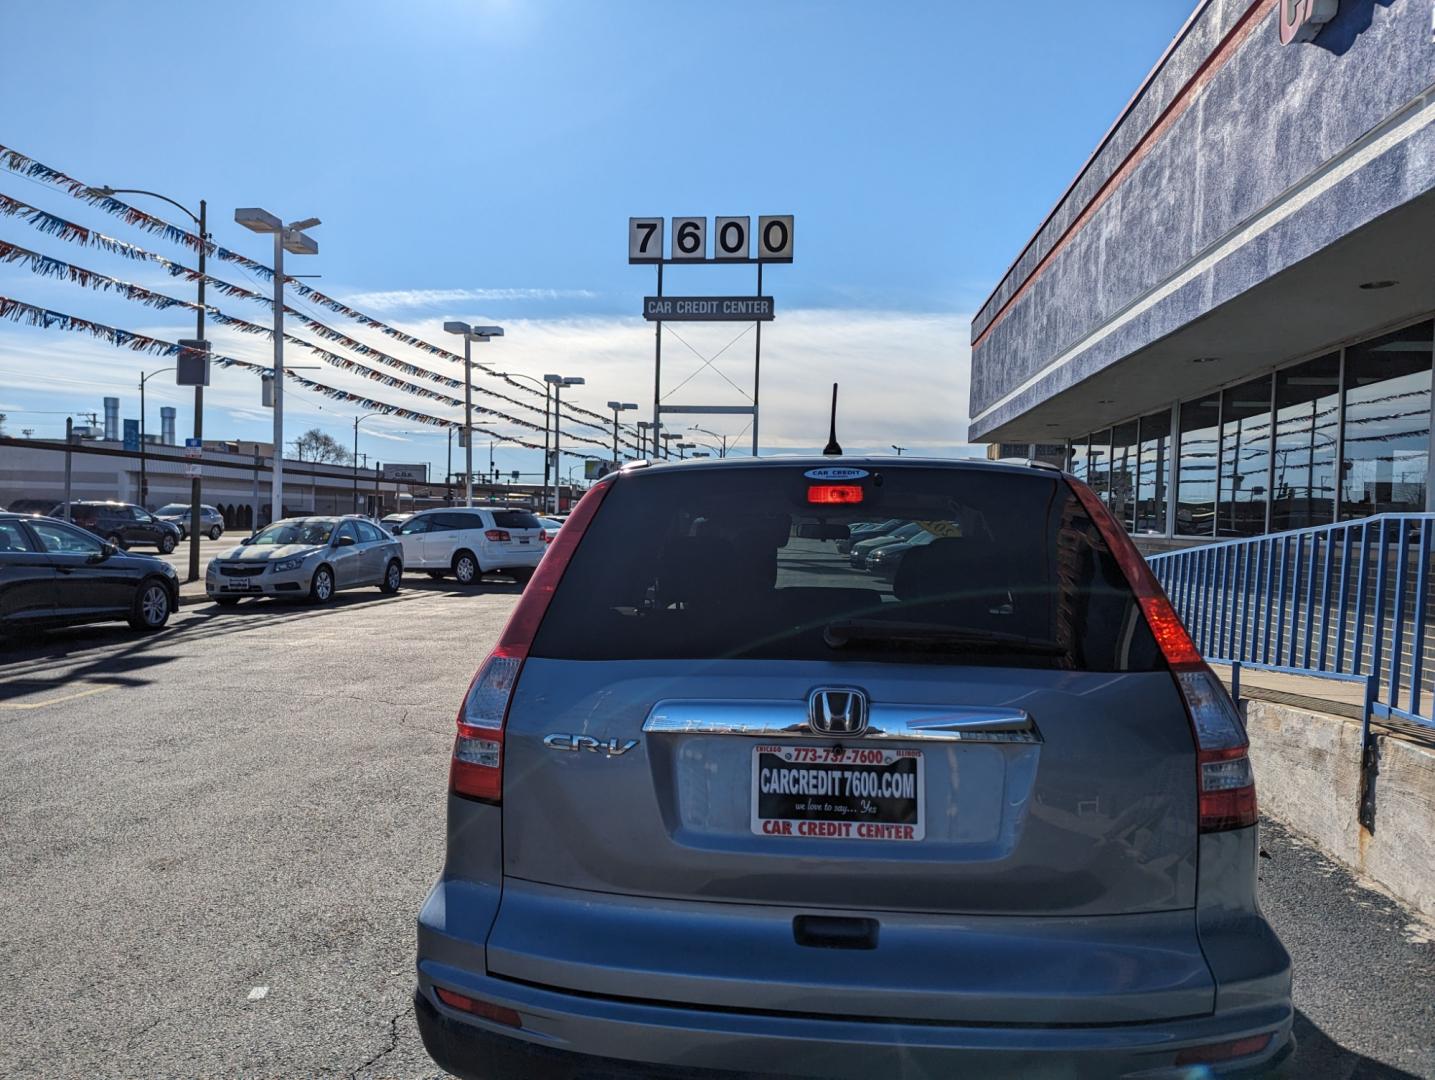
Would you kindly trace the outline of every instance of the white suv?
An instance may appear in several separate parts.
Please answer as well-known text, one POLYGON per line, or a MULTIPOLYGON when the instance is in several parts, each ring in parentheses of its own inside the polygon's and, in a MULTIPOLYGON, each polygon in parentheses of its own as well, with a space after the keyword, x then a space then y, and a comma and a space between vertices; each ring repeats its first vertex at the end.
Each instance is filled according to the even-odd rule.
POLYGON ((425 571, 436 579, 451 571, 462 585, 474 584, 483 573, 496 572, 508 574, 524 582, 531 576, 545 549, 543 528, 535 515, 526 510, 501 507, 455 507, 420 511, 392 530, 403 546, 403 569, 425 571))

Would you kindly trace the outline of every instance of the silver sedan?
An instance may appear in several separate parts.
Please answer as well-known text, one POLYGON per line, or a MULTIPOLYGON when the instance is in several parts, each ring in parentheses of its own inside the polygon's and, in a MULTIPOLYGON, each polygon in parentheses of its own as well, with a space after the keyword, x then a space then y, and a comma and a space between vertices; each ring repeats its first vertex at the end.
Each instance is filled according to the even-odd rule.
POLYGON ((217 604, 230 605, 247 596, 279 596, 327 602, 337 590, 377 585, 385 593, 397 593, 402 580, 402 548, 399 542, 362 516, 288 518, 275 523, 210 561, 206 576, 206 592, 217 604))

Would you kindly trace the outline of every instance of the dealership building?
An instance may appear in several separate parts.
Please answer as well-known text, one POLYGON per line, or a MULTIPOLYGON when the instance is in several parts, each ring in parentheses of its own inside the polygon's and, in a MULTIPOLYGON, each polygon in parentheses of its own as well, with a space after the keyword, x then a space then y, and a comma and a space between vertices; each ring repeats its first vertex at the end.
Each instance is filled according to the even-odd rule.
POLYGON ((971 440, 1001 445, 1063 444, 1069 469, 1093 485, 1128 529, 1153 541, 1195 542, 1316 526, 1378 513, 1435 511, 1432 477, 1432 359, 1435 341, 1435 62, 1431 0, 1203 0, 972 321, 971 440))

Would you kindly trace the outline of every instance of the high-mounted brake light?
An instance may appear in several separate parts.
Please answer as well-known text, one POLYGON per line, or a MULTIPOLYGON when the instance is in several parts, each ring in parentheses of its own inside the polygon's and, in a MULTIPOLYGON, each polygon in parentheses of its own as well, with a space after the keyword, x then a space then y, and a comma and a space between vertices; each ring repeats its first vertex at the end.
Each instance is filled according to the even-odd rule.
POLYGON ((565 525, 555 535, 501 633, 497 645, 477 670, 460 708, 450 770, 450 789, 452 793, 496 803, 501 801, 504 728, 515 687, 536 632, 576 546, 616 477, 600 481, 583 496, 565 525))
POLYGON ((810 485, 807 490, 807 503, 817 505, 841 505, 860 504, 863 500, 863 491, 860 485, 810 485))
POLYGON ((1173 675, 1192 729, 1197 751, 1198 830, 1205 833, 1241 828, 1256 824, 1258 813, 1253 773, 1248 755, 1248 740, 1244 725, 1228 693, 1199 653, 1146 561, 1094 491, 1082 482, 1066 476, 1067 482, 1101 533, 1130 586, 1173 675))

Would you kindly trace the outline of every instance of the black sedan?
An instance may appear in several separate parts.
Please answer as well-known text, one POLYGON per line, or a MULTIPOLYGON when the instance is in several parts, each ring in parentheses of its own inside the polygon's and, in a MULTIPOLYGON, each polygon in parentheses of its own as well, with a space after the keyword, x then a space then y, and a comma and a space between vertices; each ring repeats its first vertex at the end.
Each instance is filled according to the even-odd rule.
POLYGON ((175 569, 162 559, 126 552, 79 527, 58 519, 0 513, 0 636, 19 635, 30 628, 125 619, 137 630, 150 631, 162 628, 179 605, 179 584, 175 569))

